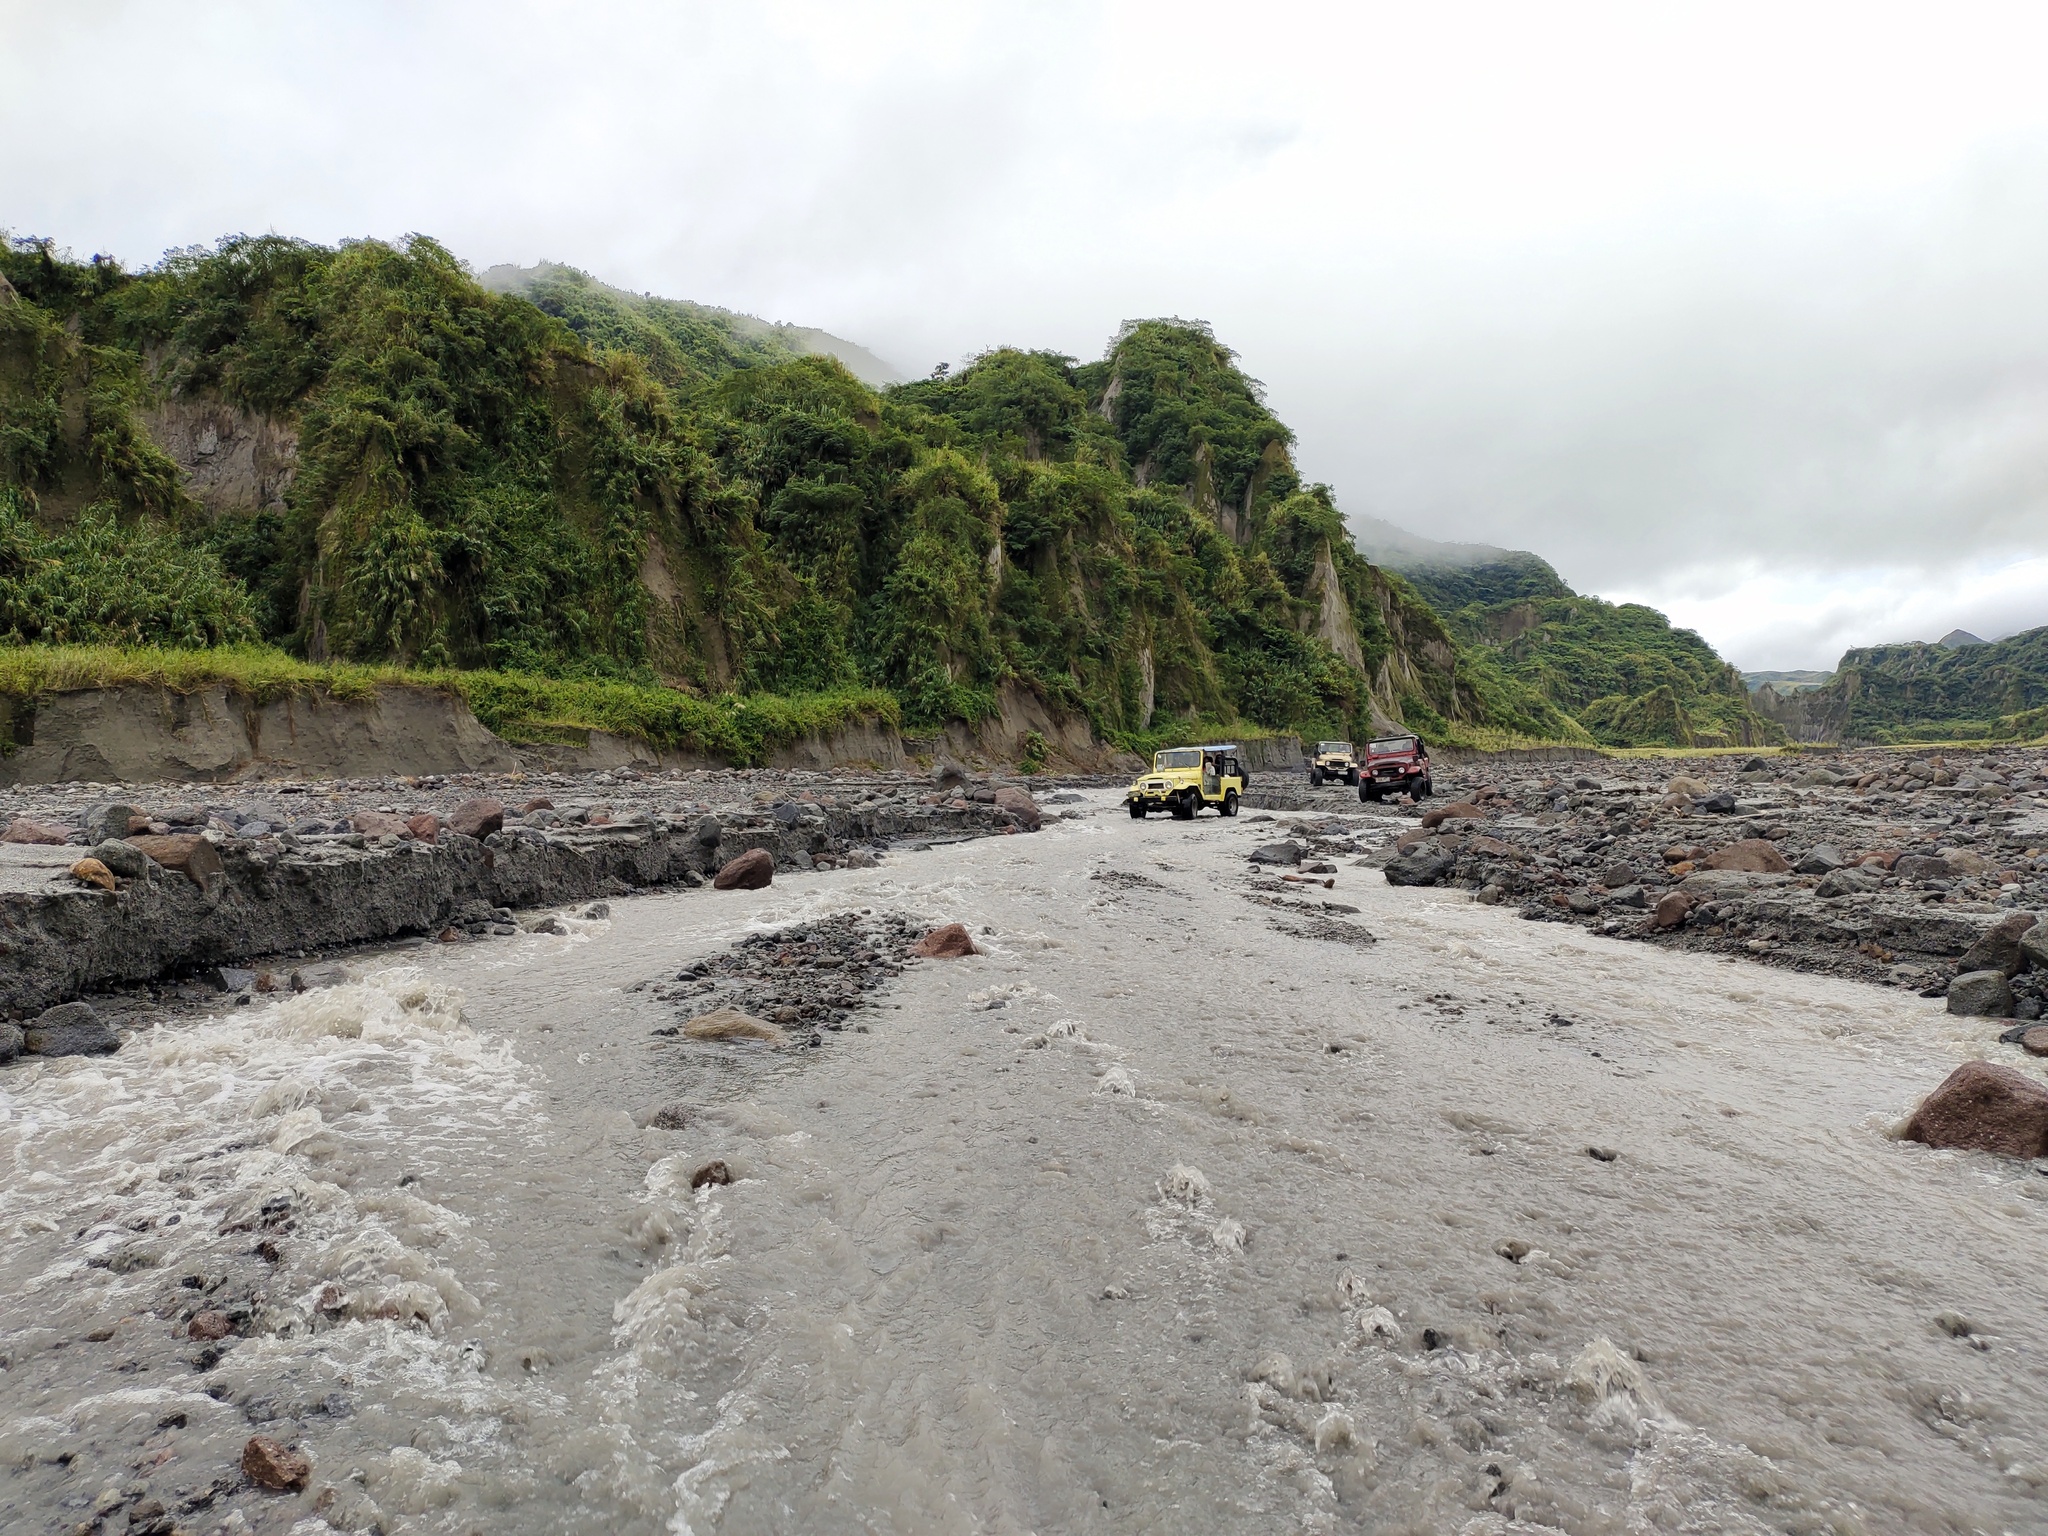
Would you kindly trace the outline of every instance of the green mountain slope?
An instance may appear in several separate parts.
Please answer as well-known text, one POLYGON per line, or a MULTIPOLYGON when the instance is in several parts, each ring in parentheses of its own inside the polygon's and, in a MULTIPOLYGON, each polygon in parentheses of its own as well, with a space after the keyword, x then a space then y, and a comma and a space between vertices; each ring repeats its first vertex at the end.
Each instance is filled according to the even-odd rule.
POLYGON ((1416 535, 1376 517, 1353 517, 1350 522, 1362 553, 1371 561, 1402 574, 1437 610, 1447 613, 1472 603, 1490 604, 1532 598, 1565 597, 1575 595, 1551 565, 1533 553, 1482 545, 1445 542, 1416 535))
POLYGON ((1846 737, 1881 742, 1918 740, 2031 738, 2048 728, 2048 627, 2041 627, 1994 642, 1889 644, 1846 651, 1826 692, 1846 709, 1846 737))
POLYGON ((0 595, 14 639, 202 643, 254 635, 303 657, 660 683, 701 695, 888 689, 912 723, 983 717, 1016 685, 1126 741, 1206 723, 1362 733, 1395 718, 1454 736, 1584 738, 1552 702, 1460 643, 1413 587, 1360 556, 1326 488, 1300 485, 1285 428, 1205 326, 1157 321, 1128 326, 1099 363, 999 349, 957 374, 876 393, 839 362, 717 310, 625 296, 564 268, 543 269, 517 294, 491 292, 432 240, 323 246, 243 236, 133 275, 17 241, 0 257, 0 595), (37 574, 96 539, 156 553, 123 566, 124 593, 62 594, 37 574), (217 593, 215 609, 155 601, 177 583, 217 593))

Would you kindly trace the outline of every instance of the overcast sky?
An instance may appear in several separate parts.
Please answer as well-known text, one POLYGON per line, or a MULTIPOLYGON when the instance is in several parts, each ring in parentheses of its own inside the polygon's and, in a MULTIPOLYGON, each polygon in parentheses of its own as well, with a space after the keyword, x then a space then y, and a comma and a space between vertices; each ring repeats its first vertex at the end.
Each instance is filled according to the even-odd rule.
POLYGON ((430 232, 476 267, 556 258, 622 285, 823 327, 866 344, 909 374, 1002 343, 1096 356, 1126 316, 1207 318, 1299 433, 1299 463, 1344 505, 1434 536, 1536 549, 1582 591, 1656 603, 1745 667, 1831 666, 1845 644, 1937 636, 1957 625, 1995 637, 2048 619, 2048 9, 1960 5, 1080 5, 254 4, 0 0, 0 226, 145 265, 167 248, 268 229, 323 240, 430 232))

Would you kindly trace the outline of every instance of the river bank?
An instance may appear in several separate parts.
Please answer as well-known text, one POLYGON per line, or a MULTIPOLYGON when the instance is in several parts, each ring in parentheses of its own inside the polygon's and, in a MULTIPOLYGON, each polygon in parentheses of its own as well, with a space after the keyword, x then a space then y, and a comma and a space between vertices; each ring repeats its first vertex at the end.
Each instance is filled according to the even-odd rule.
POLYGON ((2028 1164, 1925 1150, 1887 1132, 1954 1064, 1994 1049, 1996 1028, 1907 993, 1610 939, 1343 865, 1308 888, 1246 858, 1285 829, 1258 820, 1132 823, 1101 794, 1036 836, 948 843, 879 868, 796 871, 761 893, 645 893, 549 932, 372 957, 346 985, 150 1029, 113 1058, 37 1063, 0 1081, 0 1157, 26 1171, 0 1191, 0 1281, 17 1300, 0 1343, 0 1515, 12 1529, 121 1531, 154 1505, 191 1531, 563 1532, 977 1530, 1967 1531, 2034 1526, 2048 1479, 2042 1321, 2026 1299, 2047 1255, 2040 1178, 2028 1164), (892 963, 820 1044, 690 1039, 685 1020, 947 921, 966 924, 980 955, 892 963), (244 1441, 259 1432, 309 1457, 303 1491, 270 1493, 238 1472, 244 1441))

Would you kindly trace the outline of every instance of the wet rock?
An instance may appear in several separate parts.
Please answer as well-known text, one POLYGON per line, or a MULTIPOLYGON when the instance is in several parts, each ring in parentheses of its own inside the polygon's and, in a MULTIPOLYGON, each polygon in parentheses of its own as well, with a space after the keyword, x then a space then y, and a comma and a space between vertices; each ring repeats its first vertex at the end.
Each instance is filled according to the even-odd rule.
POLYGON ((932 773, 932 781, 935 787, 942 791, 955 790, 966 783, 966 774, 956 763, 942 759, 935 766, 932 773))
POLYGON ((1653 929, 1669 931, 1683 926, 1693 904, 1692 898, 1684 892, 1672 891, 1658 899, 1651 921, 1653 929))
POLYGON ((302 992, 347 984, 350 978, 346 967, 340 964, 328 964, 299 967, 293 970, 288 980, 293 992, 302 992))
POLYGON ((2014 1069, 1972 1060, 1959 1067, 1915 1109, 1901 1133, 1903 1139, 1924 1143, 1930 1147, 1988 1152, 2015 1158, 2033 1158, 2048 1155, 2048 1089, 2014 1069))
POLYGON ((1037 831, 1041 825, 1042 814, 1039 806, 1027 791, 1012 785, 1004 785, 995 790, 994 801, 995 808, 1012 816, 1027 830, 1037 831))
POLYGON ((1697 800, 1694 808, 1707 813, 1723 815, 1732 815, 1738 811, 1738 802, 1733 794, 1722 792, 1697 800))
POLYGON ((723 1159, 714 1159, 702 1165, 692 1173, 690 1187, 694 1190, 708 1186, 724 1186, 733 1183, 733 1176, 728 1164, 723 1159))
POLYGON ((71 865, 68 872, 75 879, 82 883, 107 892, 114 892, 117 888, 117 882, 111 870, 99 859, 88 857, 77 861, 71 865))
POLYGON ((112 1053, 119 1049, 119 1038, 87 1002, 71 1002, 47 1010, 23 1028, 23 1053, 51 1057, 112 1053))
POLYGON ((670 1131, 680 1131, 688 1128, 691 1122, 689 1107, 680 1101, 659 1107, 646 1117, 644 1124, 647 1128, 670 1131))
POLYGON ((391 836, 410 839, 413 835, 406 819, 393 813, 371 810, 355 813, 350 819, 351 830, 369 837, 391 836))
POLYGON ((1386 866, 1385 874, 1388 885, 1407 887, 1429 886, 1437 884, 1454 871, 1456 862, 1449 854, 1432 851, 1419 846, 1386 866))
POLYGON ((1995 970, 2008 979, 2017 975, 2025 968, 2026 960, 2020 941, 2038 925, 2034 914, 2021 912, 2004 917, 1981 937, 1964 955, 1958 965, 1959 974, 1995 970))
POLYGON ((965 925, 956 922, 933 929, 919 940, 912 953, 923 958, 959 958, 980 953, 973 941, 965 925))
POLYGON ((698 821, 695 834, 696 841, 699 846, 708 850, 717 848, 721 843, 723 835, 722 827, 717 817, 707 816, 698 821))
POLYGON ((1791 873, 1791 866, 1774 844, 1765 839, 1751 837, 1726 846, 1708 855, 1700 867, 1710 870, 1765 874, 1791 873))
POLYGON ((1471 802, 1459 801, 1430 809, 1422 816, 1421 825, 1424 829, 1434 829, 1448 820, 1461 819, 1483 819, 1486 814, 1471 802))
POLYGON ((19 844, 59 846, 69 841, 69 829, 39 823, 23 817, 17 817, 9 823, 4 832, 0 834, 0 842, 19 844))
POLYGON ((241 1471, 255 1484, 274 1491, 293 1492, 303 1489, 311 1478, 312 1462, 304 1452, 286 1447, 274 1439, 260 1435, 251 1437, 244 1448, 241 1459, 241 1471))
POLYGON ((529 924, 528 931, 534 934, 556 936, 567 936, 572 932, 558 914, 548 914, 529 924))
POLYGON ((205 979, 226 993, 237 993, 255 990, 260 975, 254 970, 231 967, 217 967, 205 973, 205 979))
POLYGON ((0 1064, 11 1062, 22 1053, 24 1042, 24 1031, 18 1026, 8 1021, 0 1021, 0 1064))
POLYGON ((130 879, 146 878, 151 861, 140 849, 124 838, 103 840, 92 849, 91 856, 118 877, 130 879))
POLYGON ((219 852, 206 837, 191 833, 135 836, 128 840, 134 848, 165 869, 185 874, 192 883, 203 891, 212 891, 224 877, 225 868, 219 852))
POLYGON ((231 1321, 226 1313, 218 1310, 206 1310, 194 1315, 187 1327, 187 1335, 192 1339, 204 1342, 214 1342, 225 1338, 233 1331, 231 1321))
POLYGON ((501 830, 504 824, 505 808, 496 798, 483 797, 462 802, 449 812, 446 822, 447 827, 456 833, 479 840, 501 830))
POLYGON ((608 919, 612 913, 608 902, 599 901, 588 904, 582 911, 580 915, 587 920, 601 920, 608 919))
POLYGON ((773 857, 766 849, 751 849, 725 864, 712 881, 715 890, 752 890, 765 888, 772 883, 775 866, 773 857))
POLYGON ((1293 841, 1256 846, 1250 852, 1249 857, 1252 862, 1262 864, 1292 866, 1300 864, 1305 849, 1293 841))
POLYGON ((432 843, 438 836, 442 826, 439 818, 429 813, 419 813, 407 819, 406 825, 409 835, 418 841, 432 843))
POLYGON ((877 867, 878 862, 873 852, 865 848, 856 848, 847 853, 842 862, 844 867, 850 869, 871 869, 877 867))
POLYGON ((2036 1024, 2020 1032, 2017 1043, 2030 1055, 2048 1057, 2048 1025, 2036 1024))
POLYGON ((783 1030, 772 1023, 731 1008, 721 1008, 689 1020, 681 1028, 686 1037, 697 1040, 719 1040, 750 1039, 779 1045, 786 1039, 783 1030))
POLYGON ((1967 1017, 2008 1018, 2013 1014, 2015 998, 2007 977, 2002 971, 1986 969, 1962 974, 1950 983, 1946 993, 1948 1014, 1967 1017))

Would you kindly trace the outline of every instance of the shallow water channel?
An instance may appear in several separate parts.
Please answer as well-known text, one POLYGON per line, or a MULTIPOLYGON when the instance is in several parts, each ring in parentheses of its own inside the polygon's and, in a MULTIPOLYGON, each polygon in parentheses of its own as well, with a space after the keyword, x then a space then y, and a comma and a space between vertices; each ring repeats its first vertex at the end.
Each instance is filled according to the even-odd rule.
POLYGON ((0 1530, 64 1532, 153 1496, 186 1531, 510 1532, 2011 1532, 2048 1530, 2048 1181, 2030 1167, 1895 1143, 1886 1131, 1960 1059, 1992 1051, 1996 1028, 1895 992, 1604 939, 1341 865, 1334 889, 1255 890, 1243 854, 1278 830, 1250 819, 1136 822, 1104 810, 1038 833, 895 855, 880 870, 783 876, 765 893, 646 895, 567 933, 396 955, 357 984, 135 1036, 117 1057, 14 1068, 1 1078, 0 1530), (659 1037, 680 1015, 646 988, 747 935, 861 909, 970 924, 986 954, 914 965, 815 1050, 659 1037), (240 1486, 234 1468, 251 1432, 304 1445, 315 1473, 297 1497, 240 1486), (193 1307, 225 1311, 238 1332, 213 1346, 186 1336, 193 1307), (735 1181, 691 1189, 692 1172, 717 1158, 735 1181), (666 1104, 681 1130, 636 1125, 666 1104))

